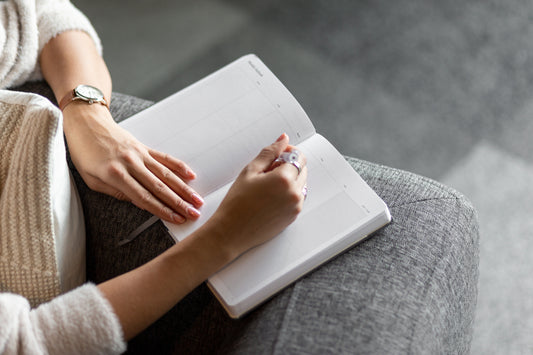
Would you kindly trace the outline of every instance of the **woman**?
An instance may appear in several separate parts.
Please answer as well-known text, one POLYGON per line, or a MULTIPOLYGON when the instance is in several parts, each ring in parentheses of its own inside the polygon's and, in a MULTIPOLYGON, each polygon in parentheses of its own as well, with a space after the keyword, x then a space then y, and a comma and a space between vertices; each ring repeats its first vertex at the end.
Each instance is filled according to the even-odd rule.
MULTIPOLYGON (((244 168, 213 217, 189 237, 141 267, 98 285, 87 284, 33 310, 21 296, 5 293, 0 294, 0 351, 19 353, 59 352, 66 353, 97 352, 113 353, 125 351, 125 342, 146 328, 212 274, 242 253, 276 235, 295 219, 302 207, 304 197, 302 193, 307 174, 304 156, 300 157, 301 173, 288 163, 273 167, 273 161, 284 151, 290 149, 287 136, 283 134, 271 145, 263 149, 255 159, 244 168)), ((203 199, 186 184, 196 176, 182 161, 144 146, 114 122, 108 107, 111 96, 111 79, 100 53, 98 38, 86 18, 67 1, 53 0, 44 1, 14 0, 1 3, 3 29, 5 42, 3 46, 0 82, 2 88, 14 86, 28 80, 43 77, 51 87, 63 113, 64 130, 73 163, 87 184, 93 189, 133 203, 165 220, 177 223, 198 219, 203 199), (73 97, 73 89, 82 84, 97 88, 103 95, 102 104, 95 104, 73 97)))

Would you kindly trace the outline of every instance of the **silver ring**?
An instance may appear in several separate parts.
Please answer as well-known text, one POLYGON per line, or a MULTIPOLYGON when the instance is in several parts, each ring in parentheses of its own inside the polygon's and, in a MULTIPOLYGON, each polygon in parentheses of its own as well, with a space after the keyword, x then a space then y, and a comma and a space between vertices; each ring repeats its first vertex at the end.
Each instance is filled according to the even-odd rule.
POLYGON ((295 167, 296 167, 298 171, 298 175, 299 175, 301 171, 301 167, 299 163, 296 161, 290 161, 289 163, 295 167))
POLYGON ((288 163, 293 162, 298 162, 300 154, 300 151, 296 149, 292 149, 292 150, 288 152, 284 152, 280 154, 280 155, 277 159, 288 163))
POLYGON ((302 193, 304 197, 304 200, 306 200, 308 194, 308 190, 309 190, 307 185, 306 183, 302 189, 302 193))
POLYGON ((300 154, 299 150, 294 149, 289 152, 285 152, 281 153, 279 157, 275 159, 274 163, 287 163, 293 165, 298 171, 298 176, 301 172, 301 166, 299 162, 298 162, 300 154))

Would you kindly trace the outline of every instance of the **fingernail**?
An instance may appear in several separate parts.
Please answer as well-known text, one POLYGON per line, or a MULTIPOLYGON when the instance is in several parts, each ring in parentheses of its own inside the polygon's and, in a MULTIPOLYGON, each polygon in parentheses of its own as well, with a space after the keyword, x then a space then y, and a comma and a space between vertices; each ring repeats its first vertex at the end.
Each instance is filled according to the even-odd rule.
POLYGON ((193 201, 195 204, 200 206, 204 204, 204 202, 203 198, 199 195, 195 193, 193 193, 192 196, 193 201))
POLYGON ((184 217, 176 213, 172 213, 172 218, 175 223, 181 224, 185 222, 187 220, 184 217))
POLYGON ((187 206, 187 211, 188 215, 194 218, 198 218, 200 216, 200 212, 196 209, 190 206, 188 208, 187 206))
POLYGON ((280 136, 279 136, 277 140, 276 141, 276 142, 280 142, 282 140, 287 136, 286 133, 284 133, 280 136))
POLYGON ((196 178, 196 174, 190 169, 186 169, 188 170, 186 172, 188 176, 192 178, 196 178))

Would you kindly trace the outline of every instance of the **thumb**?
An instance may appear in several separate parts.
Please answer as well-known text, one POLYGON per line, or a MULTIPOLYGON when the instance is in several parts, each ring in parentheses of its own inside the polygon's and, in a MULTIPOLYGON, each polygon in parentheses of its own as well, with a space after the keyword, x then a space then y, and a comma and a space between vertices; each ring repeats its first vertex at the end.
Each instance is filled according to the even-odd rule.
POLYGON ((268 146, 264 147, 254 160, 248 165, 251 170, 259 172, 264 172, 270 169, 273 162, 287 147, 289 142, 289 138, 287 134, 283 133, 275 142, 268 146))

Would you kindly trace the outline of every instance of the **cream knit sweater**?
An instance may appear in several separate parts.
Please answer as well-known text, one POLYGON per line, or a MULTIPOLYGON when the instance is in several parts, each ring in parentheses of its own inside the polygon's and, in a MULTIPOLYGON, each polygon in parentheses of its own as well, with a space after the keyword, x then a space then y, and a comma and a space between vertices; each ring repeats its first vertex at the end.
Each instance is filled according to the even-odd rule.
POLYGON ((42 79, 38 63, 38 55, 46 43, 61 32, 68 30, 79 30, 87 32, 94 40, 101 53, 101 43, 89 20, 67 0, 9 0, 0 2, 0 88, 4 88, 16 86, 30 80, 42 79))
MULTIPOLYGON (((120 353, 126 349, 120 324, 110 305, 95 285, 88 284, 59 296, 58 275, 54 249, 54 231, 51 225, 50 183, 51 175, 48 162, 50 158, 53 135, 63 128, 61 112, 47 100, 36 95, 0 90, 0 354, 45 354, 120 353), (29 307, 49 300, 54 297, 52 301, 45 303, 34 309, 29 307)), ((100 49, 100 43, 87 18, 65 0, 9 0, 0 2, 0 87, 11 87, 40 76, 37 60, 39 52, 49 39, 66 30, 82 30, 90 34, 100 49)))

